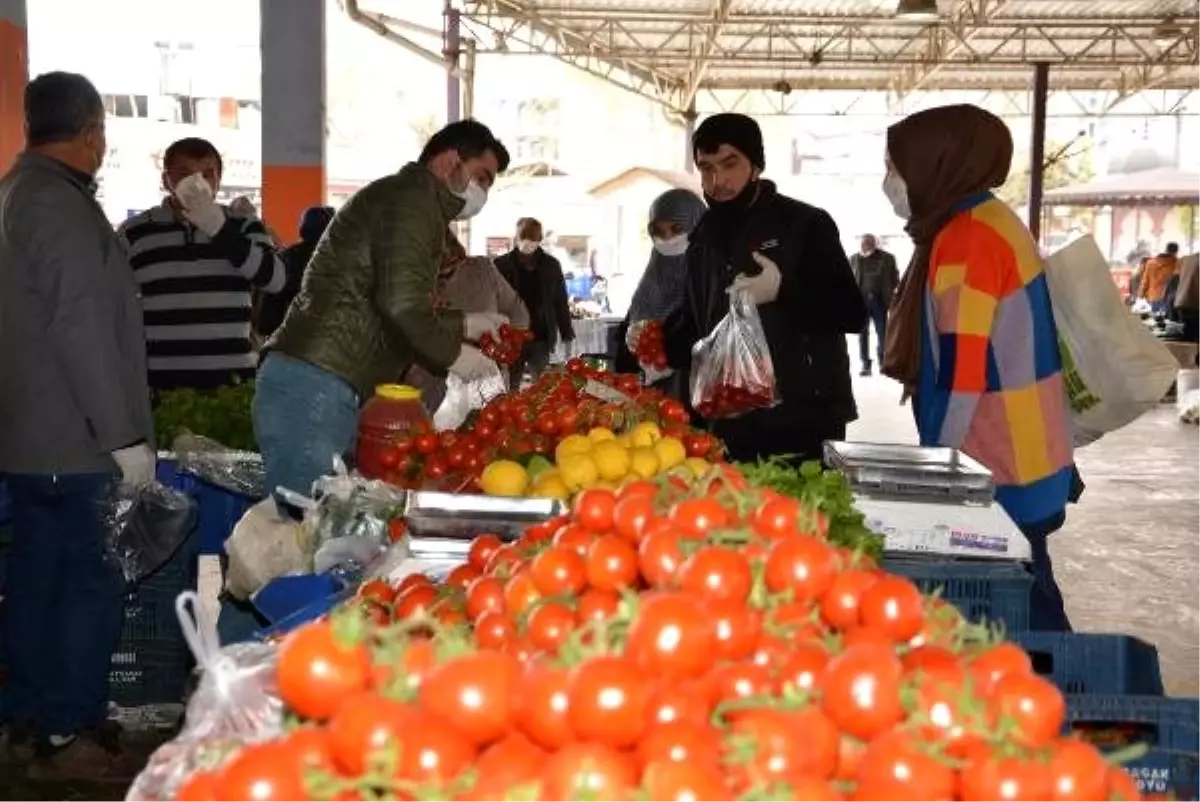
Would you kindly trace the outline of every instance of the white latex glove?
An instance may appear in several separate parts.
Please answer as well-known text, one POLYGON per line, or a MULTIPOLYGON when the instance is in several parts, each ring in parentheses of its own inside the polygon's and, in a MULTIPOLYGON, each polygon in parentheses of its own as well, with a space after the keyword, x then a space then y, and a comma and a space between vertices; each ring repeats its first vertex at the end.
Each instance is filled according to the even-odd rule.
POLYGON ((256 219, 258 216, 257 210, 252 202, 246 196, 238 196, 229 205, 229 210, 232 215, 238 217, 256 219))
POLYGON ((631 323, 627 329, 625 340, 627 347, 631 352, 635 351, 639 339, 645 327, 647 321, 637 321, 631 323))
POLYGON ((156 477, 156 454, 149 446, 143 443, 114 451, 112 455, 122 474, 121 480, 123 484, 138 487, 153 482, 156 477))
POLYGON ((181 208, 184 217, 198 229, 209 236, 214 236, 222 228, 226 221, 225 212, 215 201, 213 190, 200 173, 195 173, 178 182, 174 188, 174 194, 181 208))
POLYGON ((465 381, 469 382, 484 378, 492 374, 495 370, 495 364, 481 353, 476 347, 466 344, 462 344, 459 356, 449 368, 449 373, 465 381))
POLYGON ((781 280, 781 273, 776 263, 759 252, 751 253, 753 260, 763 269, 758 275, 754 276, 739 274, 729 287, 728 292, 732 292, 736 289, 746 289, 756 305, 773 302, 778 296, 781 280))
POLYGON ((482 313, 467 313, 464 317, 464 337, 470 341, 477 341, 486 332, 496 333, 497 329, 503 324, 509 322, 508 317, 498 313, 484 312, 482 313))

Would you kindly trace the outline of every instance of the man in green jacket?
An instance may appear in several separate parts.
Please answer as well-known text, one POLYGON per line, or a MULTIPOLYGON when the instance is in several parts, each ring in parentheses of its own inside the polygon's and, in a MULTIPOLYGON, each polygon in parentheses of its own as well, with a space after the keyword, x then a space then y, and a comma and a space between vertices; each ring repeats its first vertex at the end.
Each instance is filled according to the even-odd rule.
POLYGON ((496 369, 471 343, 505 320, 493 313, 469 314, 435 307, 436 282, 449 223, 475 216, 483 206, 496 176, 508 167, 509 153, 485 125, 470 119, 447 125, 429 140, 417 161, 361 189, 337 212, 306 269, 301 288, 279 329, 269 340, 258 372, 253 414, 256 438, 263 456, 266 486, 272 492, 281 487, 307 494, 316 480, 331 470, 334 457, 352 450, 360 405, 371 396, 376 385, 397 382, 415 362, 437 373, 449 372, 469 381, 496 369))

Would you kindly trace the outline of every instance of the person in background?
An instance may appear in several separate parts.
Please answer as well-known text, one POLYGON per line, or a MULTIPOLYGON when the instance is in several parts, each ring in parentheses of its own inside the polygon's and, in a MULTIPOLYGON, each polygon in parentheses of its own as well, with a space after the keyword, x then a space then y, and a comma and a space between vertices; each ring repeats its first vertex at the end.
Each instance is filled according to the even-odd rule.
POLYGON ((1146 300, 1157 315, 1168 311, 1172 299, 1168 292, 1173 278, 1177 275, 1179 247, 1178 243, 1172 242, 1166 245, 1164 252, 1146 261, 1138 287, 1138 297, 1146 300))
POLYGON ((5 742, 11 756, 29 762, 30 778, 50 780, 105 780, 131 776, 137 765, 120 749, 119 734, 108 721, 108 674, 124 618, 124 580, 106 553, 102 508, 118 480, 133 487, 154 481, 156 463, 140 303, 123 249, 95 196, 95 177, 106 152, 104 104, 95 87, 81 75, 52 71, 29 81, 24 94, 26 148, 0 182, 0 441, 0 468, 11 494, 13 543, 8 558, 3 635, 8 677, 4 703, 5 742))
MULTIPOLYGON (((695 230, 706 210, 705 202, 690 190, 677 188, 666 191, 655 199, 650 208, 647 229, 653 245, 649 261, 634 293, 626 319, 627 329, 624 340, 628 349, 633 352, 647 321, 663 321, 683 304, 687 274, 687 250, 691 233, 695 230)), ((675 372, 657 382, 665 392, 688 403, 687 373, 675 372)))
MULTIPOLYGON (((469 257, 465 249, 451 231, 447 230, 446 247, 438 277, 436 296, 438 305, 468 313, 495 313, 507 319, 514 328, 527 329, 530 321, 528 312, 517 293, 501 275, 489 257, 469 257)), ((446 380, 415 363, 404 376, 404 383, 422 390, 422 401, 431 417, 437 410, 446 394, 446 380)))
POLYGON ((1196 253, 1182 258, 1179 262, 1179 280, 1178 287, 1173 299, 1172 317, 1184 326, 1180 338, 1185 341, 1196 342, 1200 337, 1200 262, 1196 253))
POLYGON ((994 475, 996 500, 1030 542, 1035 580, 1030 623, 1035 629, 1066 630, 1070 628, 1047 548, 1047 537, 1064 524, 1066 504, 1077 497, 1081 484, 1075 470, 1068 403, 1048 287, 1036 243, 1016 214, 990 191, 1007 180, 1013 151, 1011 133, 999 118, 973 105, 952 105, 913 114, 888 129, 884 191, 913 240, 915 251, 891 309, 883 371, 910 391, 921 445, 956 448, 977 460, 994 475))
POLYGON ((223 167, 221 155, 208 140, 191 137, 176 141, 165 150, 161 185, 167 196, 160 205, 124 221, 117 232, 127 247, 131 267, 142 295, 151 388, 158 391, 186 388, 202 390, 214 389, 237 380, 253 380, 258 360, 251 335, 252 288, 273 294, 285 289, 287 267, 250 201, 236 201, 229 208, 215 202, 223 167))
POLYGON ((868 320, 859 335, 859 344, 861 368, 860 375, 865 377, 872 375, 872 367, 870 343, 872 325, 874 326, 877 342, 877 352, 881 362, 886 335, 887 311, 899 282, 899 275, 895 258, 892 254, 877 247, 877 241, 874 235, 868 234, 861 238, 860 252, 851 257, 850 263, 867 309, 868 320))
POLYGON ((536 380, 546 368, 560 338, 565 344, 574 341, 574 330, 571 318, 565 281, 561 265, 558 260, 542 249, 543 231, 541 223, 533 218, 518 219, 515 246, 511 251, 496 258, 495 265, 501 274, 517 292, 529 313, 531 330, 535 338, 525 345, 521 357, 511 370, 511 386, 516 389, 526 371, 536 380))
POLYGON ((1142 279, 1146 266, 1151 257, 1146 256, 1140 258, 1138 265, 1131 274, 1126 299, 1126 305, 1132 305, 1138 300, 1142 279))
POLYGON ((286 282, 283 290, 274 294, 257 291, 254 298, 255 322, 255 334, 264 339, 272 335, 282 322, 292 301, 299 292, 304 271, 316 248, 318 242, 334 216, 335 210, 328 206, 314 206, 306 210, 301 219, 299 229, 299 241, 280 251, 286 270, 286 282))
MULTIPOLYGON (((281 326, 265 344, 252 411, 256 438, 263 456, 266 488, 274 491, 281 486, 304 494, 310 492, 314 482, 332 469, 333 458, 353 449, 360 405, 372 396, 377 385, 396 382, 418 360, 432 371, 453 373, 466 381, 488 373, 494 365, 470 343, 505 320, 496 313, 466 313, 437 307, 435 294, 450 221, 470 219, 482 209, 497 175, 509 166, 509 153, 486 126, 472 118, 449 124, 430 138, 417 160, 361 189, 336 213, 309 262, 301 288, 281 326)), ((287 504, 280 505, 284 513, 297 514, 287 504)))
POLYGON ((706 118, 693 135, 693 151, 708 208, 689 239, 684 301, 663 326, 669 366, 677 370, 690 369, 692 344, 709 334, 728 311, 731 287, 746 291, 757 306, 774 367, 781 403, 734 418, 715 421, 712 429, 725 443, 732 460, 750 460, 781 454, 801 459, 820 459, 824 440, 844 440, 847 423, 857 418, 845 335, 860 332, 867 315, 833 219, 826 211, 779 194, 773 182, 760 178, 765 166, 762 132, 756 122, 743 114, 722 113, 706 118))

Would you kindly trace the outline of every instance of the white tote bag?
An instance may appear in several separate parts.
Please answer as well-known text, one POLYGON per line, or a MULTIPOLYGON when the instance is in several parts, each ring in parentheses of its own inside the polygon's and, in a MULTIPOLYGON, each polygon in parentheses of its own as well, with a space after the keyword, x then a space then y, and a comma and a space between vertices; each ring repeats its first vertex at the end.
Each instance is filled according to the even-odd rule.
POLYGON ((1179 365, 1166 347, 1130 312, 1121 299, 1107 263, 1091 236, 1076 240, 1046 259, 1046 272, 1063 362, 1064 379, 1070 402, 1074 442, 1077 447, 1091 443, 1104 434, 1123 427, 1159 403, 1174 380, 1179 365))

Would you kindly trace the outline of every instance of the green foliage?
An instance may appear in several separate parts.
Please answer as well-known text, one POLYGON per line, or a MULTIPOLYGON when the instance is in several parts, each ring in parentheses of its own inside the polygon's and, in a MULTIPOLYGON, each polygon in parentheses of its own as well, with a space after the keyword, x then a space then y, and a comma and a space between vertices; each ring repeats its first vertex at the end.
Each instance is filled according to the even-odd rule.
POLYGON ((231 385, 208 391, 185 389, 170 390, 158 394, 154 417, 156 438, 159 447, 169 449, 177 436, 187 433, 206 437, 234 450, 257 451, 251 415, 254 387, 253 382, 236 382, 231 385))

